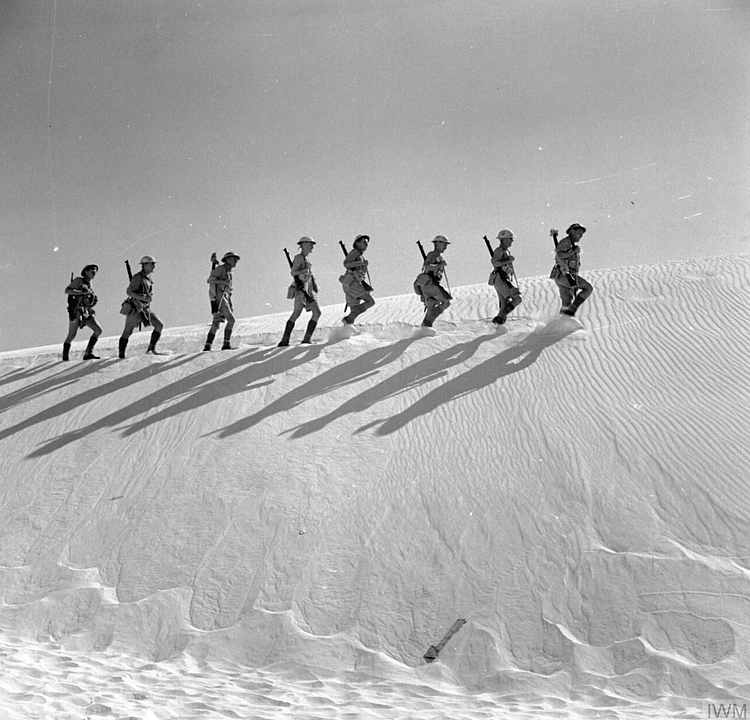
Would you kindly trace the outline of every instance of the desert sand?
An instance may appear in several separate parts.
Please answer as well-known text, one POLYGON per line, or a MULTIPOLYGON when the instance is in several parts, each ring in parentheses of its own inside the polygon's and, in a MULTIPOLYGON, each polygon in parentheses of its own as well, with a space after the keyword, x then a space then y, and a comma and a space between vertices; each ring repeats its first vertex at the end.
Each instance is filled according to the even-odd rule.
POLYGON ((300 322, 289 348, 276 348, 286 314, 239 320, 232 352, 200 352, 208 325, 168 328, 160 345, 171 355, 143 355, 149 332, 132 337, 127 360, 116 360, 118 328, 105 328, 98 361, 79 361, 89 331, 83 330, 67 364, 56 346, 0 353, 0 714, 7 719, 139 718, 704 718, 731 702, 741 709, 750 699, 750 494, 747 488, 750 418, 750 253, 584 273, 596 289, 575 320, 560 317, 555 287, 546 277, 520 279, 524 302, 501 330, 490 324, 497 298, 486 284, 454 288, 454 305, 436 322, 437 337, 414 337, 423 309, 414 294, 379 299, 350 340, 336 337, 343 306, 325 307, 316 345, 299 345, 305 323, 300 322), (459 618, 467 620, 429 665, 422 657, 459 618))

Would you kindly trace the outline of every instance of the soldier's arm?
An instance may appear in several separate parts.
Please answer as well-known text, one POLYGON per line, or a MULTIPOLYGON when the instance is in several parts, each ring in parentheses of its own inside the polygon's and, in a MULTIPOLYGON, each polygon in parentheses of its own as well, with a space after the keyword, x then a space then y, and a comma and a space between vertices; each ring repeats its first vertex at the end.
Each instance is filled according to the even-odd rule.
POLYGON ((367 264, 363 257, 353 248, 346 257, 343 263, 345 268, 350 269, 358 268, 363 266, 367 264))
POLYGON ((295 257, 290 271, 292 276, 296 278, 302 276, 306 274, 308 270, 307 263, 301 254, 300 254, 295 257))
POLYGON ((207 281, 210 285, 223 286, 227 285, 226 273, 223 265, 218 265, 211 273, 207 281))
POLYGON ((136 273, 128 286, 126 293, 129 297, 142 302, 147 302, 150 300, 150 296, 146 294, 142 294, 141 292, 144 288, 142 286, 141 280, 138 273, 136 273))
POLYGON ((570 241, 564 238, 558 245, 555 257, 558 267, 564 272, 570 272, 569 264, 570 260, 575 256, 575 249, 570 241))
POLYGON ((503 268, 507 269, 508 266, 511 266, 514 260, 514 257, 510 255, 505 256, 505 254, 500 248, 500 251, 496 250, 492 258, 492 263, 493 267, 498 268, 503 268))
POLYGON ((445 267, 447 263, 444 261, 436 251, 431 251, 426 255, 424 266, 424 272, 430 273, 431 272, 435 272, 445 267))
POLYGON ((83 287, 81 282, 79 278, 75 278, 65 289, 65 294, 70 295, 78 296, 79 295, 86 295, 89 291, 83 287))

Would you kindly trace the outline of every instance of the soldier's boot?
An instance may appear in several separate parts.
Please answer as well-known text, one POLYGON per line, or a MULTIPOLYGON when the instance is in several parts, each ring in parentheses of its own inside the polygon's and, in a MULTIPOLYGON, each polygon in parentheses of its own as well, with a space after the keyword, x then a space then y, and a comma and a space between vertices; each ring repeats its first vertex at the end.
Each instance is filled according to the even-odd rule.
POLYGON ((63 345, 62 358, 63 361, 69 361, 69 355, 71 344, 69 343, 64 343, 63 345))
POLYGON ((211 351, 212 345, 215 338, 215 332, 209 331, 206 340, 205 344, 202 351, 211 351))
POLYGON ((291 321, 287 321, 285 328, 284 333, 281 340, 276 347, 285 347, 289 345, 290 338, 294 327, 295 323, 291 321))
POLYGON ((125 359, 125 354, 126 348, 128 344, 129 339, 120 337, 119 341, 119 345, 118 349, 119 351, 118 355, 120 359, 125 359))
POLYGON ((581 298, 580 295, 569 305, 561 310, 562 314, 564 314, 573 317, 576 313, 585 300, 587 298, 581 298))
POLYGON ((92 336, 89 340, 83 356, 83 360, 100 359, 100 357, 93 354, 93 349, 96 344, 98 339, 96 336, 92 336))
POLYGON ((147 354, 161 355, 164 354, 160 352, 155 348, 161 336, 161 332, 154 330, 151 335, 148 347, 146 351, 147 354))
POLYGON ((363 301, 354 307, 350 307, 350 311, 348 315, 343 318, 343 322, 347 325, 353 325, 357 317, 366 311, 369 307, 363 301))
POLYGON ((312 340, 312 336, 317 325, 317 321, 311 319, 308 323, 304 337, 301 342, 304 344, 310 344, 312 340))

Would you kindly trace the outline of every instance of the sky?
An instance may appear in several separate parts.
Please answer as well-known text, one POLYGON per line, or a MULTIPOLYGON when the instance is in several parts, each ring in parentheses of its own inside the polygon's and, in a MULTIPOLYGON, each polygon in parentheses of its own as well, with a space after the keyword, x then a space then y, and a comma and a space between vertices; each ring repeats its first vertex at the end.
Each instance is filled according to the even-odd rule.
POLYGON ((520 278, 546 274, 553 263, 549 228, 585 224, 583 271, 747 251, 750 246, 750 138, 747 115, 750 92, 750 5, 741 0, 358 0, 188 1, 6 0, 0 8, 0 87, 4 118, 0 147, 4 177, 0 189, 1 280, 7 300, 0 327, 0 351, 62 342, 68 329, 64 287, 89 262, 101 267, 94 284, 104 336, 119 336, 124 320, 118 313, 127 283, 124 261, 156 256, 154 309, 169 328, 211 321, 206 282, 211 252, 237 251, 242 257, 235 273, 234 305, 238 317, 290 312, 288 268, 282 250, 308 234, 317 241, 313 261, 322 304, 342 303, 340 246, 363 232, 372 236, 368 257, 376 298, 408 293, 421 264, 415 241, 429 242, 438 233, 449 236, 448 280, 454 287, 485 282, 490 269, 482 237, 510 227, 516 235, 516 269, 520 278))

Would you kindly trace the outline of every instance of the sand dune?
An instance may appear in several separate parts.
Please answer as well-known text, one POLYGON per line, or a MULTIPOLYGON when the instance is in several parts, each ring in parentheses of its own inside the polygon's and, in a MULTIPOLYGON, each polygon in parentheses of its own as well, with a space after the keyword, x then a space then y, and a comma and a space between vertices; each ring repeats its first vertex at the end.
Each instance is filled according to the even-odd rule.
POLYGON ((495 292, 484 284, 454 289, 455 303, 437 323, 438 337, 414 338, 422 307, 414 295, 380 299, 351 340, 334 341, 342 307, 325 307, 318 345, 275 348, 286 315, 241 320, 235 352, 200 353, 206 327, 168 329, 161 344, 175 354, 156 358, 142 354, 148 334, 134 336, 126 361, 116 360, 116 336, 99 342, 102 361, 61 363, 57 346, 0 354, 0 587, 0 707, 7 718, 283 718, 708 717, 708 704, 749 701, 750 494, 748 488, 750 254, 587 273, 597 290, 576 321, 558 317, 555 287, 545 277, 521 280, 524 302, 503 330, 494 328, 495 292), (421 658, 459 617, 467 620, 430 665, 421 658))

